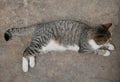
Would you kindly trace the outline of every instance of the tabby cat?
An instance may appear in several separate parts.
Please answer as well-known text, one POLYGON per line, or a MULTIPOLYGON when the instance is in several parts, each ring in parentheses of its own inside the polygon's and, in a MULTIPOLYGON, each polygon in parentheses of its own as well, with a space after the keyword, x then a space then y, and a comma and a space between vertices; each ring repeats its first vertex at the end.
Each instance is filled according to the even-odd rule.
POLYGON ((70 50, 77 51, 80 53, 88 52, 92 51, 103 50, 106 52, 102 55, 107 56, 109 56, 111 50, 114 50, 114 46, 109 42, 111 38, 111 34, 109 31, 109 29, 112 25, 112 23, 95 25, 96 26, 91 26, 79 21, 69 20, 59 20, 55 21, 51 21, 51 22, 35 24, 27 27, 19 28, 13 28, 9 29, 5 32, 4 37, 6 41, 10 40, 12 37, 13 36, 18 35, 16 36, 32 33, 32 36, 31 41, 29 45, 25 50, 23 53, 22 66, 22 68, 24 72, 28 72, 28 69, 29 65, 32 69, 35 65, 35 56, 38 54, 51 51, 61 51, 70 50))

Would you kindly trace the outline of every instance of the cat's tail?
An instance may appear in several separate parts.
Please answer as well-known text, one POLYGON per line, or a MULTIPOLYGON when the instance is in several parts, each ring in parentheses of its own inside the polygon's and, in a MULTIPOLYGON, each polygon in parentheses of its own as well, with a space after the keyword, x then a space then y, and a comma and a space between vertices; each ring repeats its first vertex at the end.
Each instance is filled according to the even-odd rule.
POLYGON ((21 36, 26 34, 30 34, 32 30, 33 33, 34 29, 33 27, 23 27, 21 28, 11 28, 7 30, 4 34, 4 37, 6 41, 10 40, 12 37, 12 36, 16 35, 17 36, 21 36))

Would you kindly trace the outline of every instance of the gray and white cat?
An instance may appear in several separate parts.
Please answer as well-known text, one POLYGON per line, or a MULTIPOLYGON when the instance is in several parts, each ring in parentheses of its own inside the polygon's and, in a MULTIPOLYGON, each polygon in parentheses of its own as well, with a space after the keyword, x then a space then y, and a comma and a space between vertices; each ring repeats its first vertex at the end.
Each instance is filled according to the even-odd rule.
POLYGON ((27 27, 19 28, 12 28, 7 30, 4 35, 6 41, 10 40, 14 35, 23 35, 26 33, 32 33, 32 36, 31 41, 29 45, 25 50, 23 54, 22 67, 23 71, 25 72, 29 71, 28 70, 29 65, 32 69, 35 65, 35 57, 36 55, 41 53, 42 52, 56 51, 60 51, 71 50, 76 51, 81 53, 95 51, 95 52, 104 50, 106 52, 102 55, 107 56, 109 56, 111 50, 114 50, 114 46, 109 42, 111 38, 111 33, 110 35, 109 28, 111 27, 112 23, 96 25, 97 26, 90 26, 86 24, 79 21, 67 20, 57 20, 59 21, 55 21, 44 23, 35 24, 27 27))

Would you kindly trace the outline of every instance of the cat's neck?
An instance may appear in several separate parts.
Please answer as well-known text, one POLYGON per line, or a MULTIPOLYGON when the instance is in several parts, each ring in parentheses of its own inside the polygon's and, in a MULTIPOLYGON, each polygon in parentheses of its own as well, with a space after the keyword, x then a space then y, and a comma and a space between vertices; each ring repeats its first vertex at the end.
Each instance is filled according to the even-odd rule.
POLYGON ((89 45, 95 50, 103 46, 104 45, 98 45, 93 39, 89 39, 91 40, 88 40, 89 45))

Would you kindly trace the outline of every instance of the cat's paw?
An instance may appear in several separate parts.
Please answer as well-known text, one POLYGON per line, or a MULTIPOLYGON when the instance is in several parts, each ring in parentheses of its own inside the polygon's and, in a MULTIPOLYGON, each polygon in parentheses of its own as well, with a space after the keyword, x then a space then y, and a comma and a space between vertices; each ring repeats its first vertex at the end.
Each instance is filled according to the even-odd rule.
POLYGON ((35 56, 30 56, 28 57, 23 57, 22 62, 22 68, 23 72, 28 72, 29 68, 29 65, 32 69, 35 65, 35 56))
POLYGON ((110 50, 115 50, 115 49, 114 45, 110 44, 108 46, 109 51, 110 50))
POLYGON ((34 56, 30 56, 29 59, 29 64, 32 69, 35 65, 35 57, 34 56))
POLYGON ((110 51, 106 50, 105 54, 102 56, 109 56, 111 54, 110 51))
POLYGON ((110 50, 115 50, 115 48, 113 44, 109 43, 105 44, 105 46, 110 50))
POLYGON ((28 59, 25 57, 23 57, 22 60, 22 68, 23 72, 28 72, 28 59))
POLYGON ((98 49, 94 51, 96 55, 104 55, 106 52, 106 50, 98 49))

